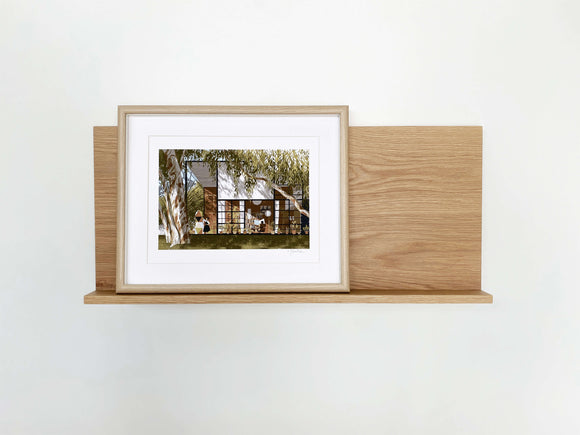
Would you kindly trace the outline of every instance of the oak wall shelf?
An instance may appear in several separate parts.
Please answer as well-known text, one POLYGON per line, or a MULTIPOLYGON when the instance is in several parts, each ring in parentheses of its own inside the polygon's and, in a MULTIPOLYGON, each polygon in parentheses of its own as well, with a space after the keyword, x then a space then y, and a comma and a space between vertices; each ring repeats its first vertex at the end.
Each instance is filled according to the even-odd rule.
POLYGON ((116 234, 117 127, 94 127, 96 270, 96 290, 84 296, 84 304, 182 304, 205 303, 492 303, 492 296, 481 290, 481 172, 482 128, 478 126, 461 127, 349 127, 349 157, 350 293, 302 293, 172 294, 119 294, 115 293, 116 234))
POLYGON ((195 304, 218 303, 488 303, 492 302, 492 296, 482 291, 399 291, 353 290, 349 293, 277 293, 267 294, 263 293, 197 294, 117 294, 113 291, 97 291, 87 294, 84 299, 85 304, 195 304))

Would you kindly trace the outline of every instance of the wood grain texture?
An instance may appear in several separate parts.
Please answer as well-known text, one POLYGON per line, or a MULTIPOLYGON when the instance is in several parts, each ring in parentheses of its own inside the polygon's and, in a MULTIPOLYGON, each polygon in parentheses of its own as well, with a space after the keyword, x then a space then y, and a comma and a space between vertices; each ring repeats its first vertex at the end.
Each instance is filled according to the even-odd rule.
POLYGON ((113 294, 94 292, 86 296, 85 303, 207 303, 312 302, 413 302, 445 303, 492 302, 492 296, 480 291, 481 257, 481 127, 349 127, 350 282, 351 294, 311 294, 307 295, 263 294, 256 298, 254 294, 148 295, 114 295, 115 285, 116 207, 116 161, 117 127, 94 127, 95 160, 96 290, 113 290, 113 294))
POLYGON ((113 291, 98 291, 87 294, 84 298, 85 304, 200 304, 233 303, 492 303, 492 296, 486 292, 480 291, 385 291, 378 290, 371 291, 358 290, 347 293, 244 293, 212 294, 118 294, 113 291))
POLYGON ((482 127, 350 127, 350 153, 349 157, 351 289, 446 290, 480 290, 481 260, 481 169, 482 127))
POLYGON ((267 115, 290 114, 325 114, 344 111, 348 106, 341 105, 313 106, 231 106, 189 105, 120 105, 119 108, 119 114, 123 113, 142 114, 206 114, 246 114, 267 115))
POLYGON ((95 230, 96 290, 116 290, 116 264, 117 188, 117 127, 94 127, 93 133, 94 141, 94 167, 95 199, 95 230))

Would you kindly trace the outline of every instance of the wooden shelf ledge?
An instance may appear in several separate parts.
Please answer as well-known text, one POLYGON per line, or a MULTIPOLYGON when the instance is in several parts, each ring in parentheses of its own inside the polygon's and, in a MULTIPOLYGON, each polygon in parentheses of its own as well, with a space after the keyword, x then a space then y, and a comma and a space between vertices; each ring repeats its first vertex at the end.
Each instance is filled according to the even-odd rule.
POLYGON ((493 296, 483 291, 463 291, 459 290, 447 291, 440 291, 434 290, 428 291, 398 290, 354 290, 349 293, 269 293, 195 294, 118 294, 113 291, 94 291, 84 296, 84 304, 189 304, 222 303, 493 303, 493 296))

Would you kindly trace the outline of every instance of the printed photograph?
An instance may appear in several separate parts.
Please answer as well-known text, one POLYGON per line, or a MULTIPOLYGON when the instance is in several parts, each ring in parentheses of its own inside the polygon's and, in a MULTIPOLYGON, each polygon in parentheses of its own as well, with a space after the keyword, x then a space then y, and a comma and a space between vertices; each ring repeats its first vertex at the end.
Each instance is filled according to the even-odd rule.
POLYGON ((302 149, 161 149, 159 153, 159 226, 158 249, 199 249, 203 250, 224 249, 308 249, 310 245, 309 178, 309 151, 302 149))

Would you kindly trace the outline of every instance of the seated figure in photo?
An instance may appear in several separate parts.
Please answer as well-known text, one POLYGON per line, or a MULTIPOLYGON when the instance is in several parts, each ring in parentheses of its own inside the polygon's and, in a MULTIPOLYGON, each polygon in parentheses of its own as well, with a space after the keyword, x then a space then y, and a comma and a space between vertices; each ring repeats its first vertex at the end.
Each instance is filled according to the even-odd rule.
POLYGON ((204 225, 202 212, 199 209, 195 214, 195 221, 194 230, 195 234, 202 234, 204 231, 204 225))
POLYGON ((256 219, 254 220, 254 224, 257 229, 258 232, 263 233, 265 232, 265 226, 266 228, 265 220, 264 218, 260 218, 262 216, 258 216, 258 219, 256 219))

